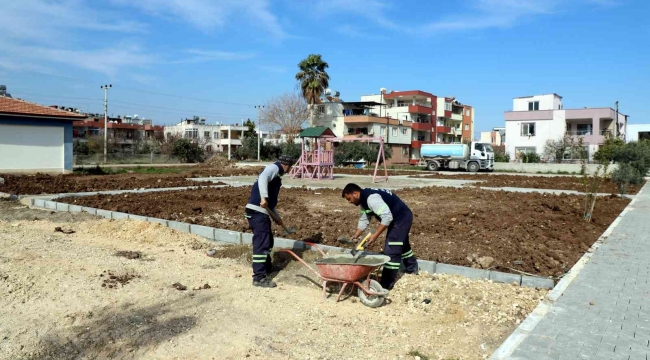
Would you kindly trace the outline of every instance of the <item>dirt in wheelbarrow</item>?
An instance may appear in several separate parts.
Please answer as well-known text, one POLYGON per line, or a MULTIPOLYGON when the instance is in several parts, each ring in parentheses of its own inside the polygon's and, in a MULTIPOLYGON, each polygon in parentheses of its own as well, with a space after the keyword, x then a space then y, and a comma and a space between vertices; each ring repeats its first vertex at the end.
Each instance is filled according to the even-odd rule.
MULTIPOLYGON (((414 220, 410 238, 413 249, 418 258, 450 264, 495 269, 506 272, 523 272, 544 276, 559 276, 567 272, 600 236, 631 200, 611 196, 598 198, 591 223, 583 220, 584 196, 490 191, 470 187, 464 188, 431 187, 395 191, 414 212, 414 220)), ((251 233, 243 212, 250 193, 250 187, 225 187, 218 189, 205 188, 189 191, 177 191, 121 195, 101 195, 79 198, 63 198, 58 201, 79 205, 251 233)), ((278 210, 287 225, 299 229, 291 235, 284 235, 280 227, 274 226, 275 236, 345 247, 354 245, 338 243, 337 238, 342 235, 352 235, 356 228, 360 210, 341 198, 340 190, 293 188, 282 190, 278 210)), ((379 240, 369 250, 380 252, 382 244, 379 240)), ((370 227, 375 228, 377 222, 373 220, 370 227)))

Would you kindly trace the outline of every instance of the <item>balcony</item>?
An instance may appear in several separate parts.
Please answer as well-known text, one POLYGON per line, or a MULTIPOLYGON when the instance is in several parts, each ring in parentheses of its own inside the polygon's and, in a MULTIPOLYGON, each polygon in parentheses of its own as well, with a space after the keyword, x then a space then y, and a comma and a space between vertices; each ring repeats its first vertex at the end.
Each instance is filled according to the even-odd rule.
POLYGON ((451 127, 452 126, 436 126, 436 132, 442 134, 448 134, 452 132, 451 127))
POLYGON ((577 143, 579 140, 579 138, 582 138, 585 144, 603 144, 605 140, 605 136, 610 136, 613 131, 605 129, 606 130, 600 130, 599 134, 595 134, 590 130, 567 131, 565 134, 572 137, 574 142, 577 143))
POLYGON ((451 119, 454 120, 458 121, 462 121, 463 119, 462 113, 458 114, 460 113, 452 113, 451 115, 451 119))
POLYGON ((376 123, 385 124, 389 123, 392 125, 399 125, 399 121, 396 119, 390 119, 385 117, 381 117, 365 115, 354 115, 350 116, 344 116, 344 123, 348 124, 349 123, 376 123))
POLYGON ((430 144, 433 142, 429 141, 424 141, 416 140, 412 140, 411 143, 411 147, 415 149, 419 149, 424 144, 430 144))
POLYGON ((413 122, 412 127, 413 130, 416 131, 429 131, 429 133, 432 129, 432 124, 430 123, 423 123, 413 122))
POLYGON ((219 141, 219 145, 223 145, 240 146, 242 145, 242 143, 241 139, 222 139, 219 141))
POLYGON ((415 105, 409 105, 408 108, 408 112, 410 113, 425 114, 429 115, 433 114, 433 108, 417 104, 415 105))

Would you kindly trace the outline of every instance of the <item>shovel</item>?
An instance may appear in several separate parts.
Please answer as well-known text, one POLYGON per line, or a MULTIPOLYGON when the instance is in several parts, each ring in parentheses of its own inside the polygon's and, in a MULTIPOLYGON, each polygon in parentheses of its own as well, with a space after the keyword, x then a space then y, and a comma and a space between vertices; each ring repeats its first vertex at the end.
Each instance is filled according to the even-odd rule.
MULTIPOLYGON (((273 221, 277 223, 281 221, 280 220, 273 211, 271 211, 268 207, 264 207, 269 215, 273 220, 273 221)), ((295 232, 297 230, 294 228, 288 228, 283 224, 282 226, 285 231, 285 235, 291 234, 295 232)))
POLYGON ((351 253, 356 260, 358 257, 364 249, 364 245, 372 235, 373 234, 369 233, 355 246, 355 248, 351 250, 351 253))

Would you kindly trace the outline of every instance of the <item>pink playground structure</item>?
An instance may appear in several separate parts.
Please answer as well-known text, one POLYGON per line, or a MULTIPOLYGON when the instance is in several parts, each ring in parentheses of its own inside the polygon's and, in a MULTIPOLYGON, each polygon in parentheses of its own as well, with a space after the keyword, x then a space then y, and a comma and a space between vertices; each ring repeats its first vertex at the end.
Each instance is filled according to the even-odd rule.
POLYGON ((337 138, 333 132, 327 127, 314 127, 306 129, 299 134, 301 141, 301 155, 297 162, 292 168, 290 172, 290 178, 315 179, 334 179, 334 142, 340 142, 359 141, 379 143, 379 150, 373 175, 373 182, 380 180, 388 181, 388 177, 384 154, 384 142, 382 137, 369 137, 337 138), (377 176, 380 162, 383 164, 384 172, 384 176, 377 176), (307 146, 306 139, 312 139, 310 146, 307 146))

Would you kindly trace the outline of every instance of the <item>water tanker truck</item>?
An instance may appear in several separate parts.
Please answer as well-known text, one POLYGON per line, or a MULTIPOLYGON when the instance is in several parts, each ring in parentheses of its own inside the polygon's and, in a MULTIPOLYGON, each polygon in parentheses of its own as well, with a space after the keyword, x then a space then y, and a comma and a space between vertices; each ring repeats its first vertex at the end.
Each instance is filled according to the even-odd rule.
POLYGON ((421 155, 418 165, 432 171, 447 169, 455 170, 462 169, 472 172, 478 172, 479 170, 494 171, 494 148, 488 143, 472 142, 469 144, 423 144, 420 151, 421 155))

